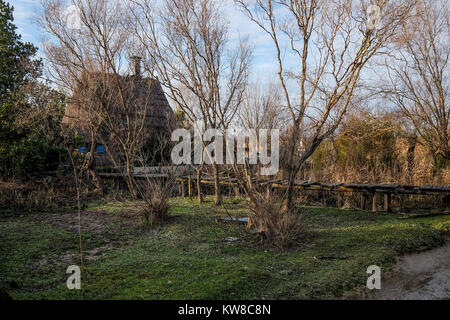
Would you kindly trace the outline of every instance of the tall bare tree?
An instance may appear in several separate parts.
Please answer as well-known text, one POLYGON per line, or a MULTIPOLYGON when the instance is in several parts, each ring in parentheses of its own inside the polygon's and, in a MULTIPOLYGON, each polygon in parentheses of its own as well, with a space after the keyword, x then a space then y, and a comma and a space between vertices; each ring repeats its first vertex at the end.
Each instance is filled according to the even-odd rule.
MULTIPOLYGON (((78 119, 76 125, 87 127, 91 146, 91 156, 95 151, 96 142, 102 142, 115 166, 123 175, 132 195, 136 195, 133 179, 133 167, 145 138, 149 136, 149 129, 146 125, 150 95, 153 82, 136 74, 131 76, 125 75, 130 59, 134 54, 135 46, 129 33, 131 20, 127 6, 118 1, 96 0, 73 0, 69 1, 53 0, 43 0, 44 13, 41 22, 45 30, 50 37, 45 43, 46 56, 50 66, 49 71, 55 82, 67 95, 72 97, 68 105, 75 105, 74 112, 66 112, 66 116, 78 119)), ((87 165, 92 168, 93 155, 87 165)))
POLYGON ((285 156, 286 170, 288 174, 288 185, 285 197, 286 210, 291 213, 294 209, 294 190, 295 178, 301 167, 323 140, 331 135, 338 127, 350 104, 355 89, 359 84, 363 68, 371 58, 381 51, 396 33, 399 27, 409 15, 415 1, 385 0, 372 1, 354 0, 336 0, 332 1, 318 0, 258 0, 254 1, 236 0, 241 9, 268 37, 272 41, 285 105, 290 116, 290 128, 287 140, 285 156), (304 144, 299 152, 299 144, 301 140, 304 144))
MULTIPOLYGON (((244 38, 236 48, 231 48, 228 36, 228 23, 223 16, 221 2, 213 0, 164 0, 162 7, 156 7, 153 0, 133 0, 133 11, 135 18, 135 36, 140 42, 147 60, 147 67, 157 75, 162 83, 167 88, 168 95, 185 114, 192 123, 200 122, 205 129, 225 129, 229 126, 244 98, 244 93, 246 86, 251 53, 250 47, 244 38)), ((219 204, 221 200, 218 166, 213 162, 213 167, 215 187, 215 203, 219 204)), ((199 183, 199 171, 196 182, 199 183)))
POLYGON ((389 87, 384 89, 388 97, 393 100, 408 120, 415 134, 421 138, 416 141, 425 145, 435 157, 440 156, 450 160, 450 107, 449 102, 450 84, 449 80, 450 38, 450 7, 447 1, 435 0, 419 0, 413 18, 403 24, 397 41, 398 48, 393 59, 387 60, 386 66, 390 79, 389 87))

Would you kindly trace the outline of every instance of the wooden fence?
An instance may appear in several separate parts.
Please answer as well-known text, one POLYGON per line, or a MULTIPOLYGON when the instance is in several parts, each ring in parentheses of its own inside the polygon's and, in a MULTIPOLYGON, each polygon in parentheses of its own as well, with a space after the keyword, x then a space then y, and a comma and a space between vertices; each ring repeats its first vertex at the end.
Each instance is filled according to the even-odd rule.
MULTIPOLYGON (((376 212, 378 208, 379 197, 383 198, 383 207, 384 211, 391 211, 392 195, 423 195, 427 196, 440 195, 444 197, 444 203, 450 206, 450 186, 432 186, 428 185, 420 186, 415 186, 392 184, 372 184, 350 183, 322 183, 299 180, 295 182, 295 189, 305 191, 314 191, 322 194, 323 204, 325 207, 325 193, 334 193, 337 197, 337 207, 342 207, 343 203, 344 194, 348 193, 355 194, 360 194, 364 202, 368 201, 371 205, 371 211, 376 212)), ((177 179, 180 183, 180 193, 184 196, 192 196, 193 190, 192 186, 195 185, 196 177, 189 174, 189 167, 182 166, 180 167, 157 167, 135 168, 134 173, 134 177, 138 179, 147 178, 164 178, 175 173, 178 177, 177 179)), ((254 179, 254 183, 265 186, 268 190, 283 189, 287 188, 287 180, 258 180, 254 179)), ((236 178, 224 177, 220 177, 220 185, 236 188, 240 187, 236 178)), ((100 172, 100 175, 105 178, 116 178, 121 177, 121 173, 110 171, 108 172, 100 172)), ((202 185, 214 185, 214 180, 209 176, 202 176, 200 182, 202 185)))
MULTIPOLYGON (((349 183, 322 183, 306 181, 295 181, 295 189, 300 190, 321 192, 323 196, 325 192, 335 193, 337 196, 337 206, 342 208, 344 193, 357 193, 371 201, 371 208, 373 212, 377 211, 379 197, 382 197, 384 211, 391 211, 391 200, 393 195, 440 195, 446 198, 446 203, 450 205, 449 201, 450 195, 450 186, 414 186, 390 184, 371 184, 349 183)), ((264 184, 269 189, 287 189, 287 180, 272 180, 268 181, 254 180, 254 183, 264 184)), ((188 195, 191 196, 192 189, 190 184, 195 182, 195 177, 185 177, 177 178, 181 185, 181 194, 186 197, 185 185, 188 184, 188 195)), ((220 182, 221 185, 238 187, 237 179, 221 179, 220 182)), ((210 178, 206 177, 202 177, 201 184, 206 184, 213 185, 214 181, 210 178)), ((321 198, 325 200, 325 195, 321 198)))

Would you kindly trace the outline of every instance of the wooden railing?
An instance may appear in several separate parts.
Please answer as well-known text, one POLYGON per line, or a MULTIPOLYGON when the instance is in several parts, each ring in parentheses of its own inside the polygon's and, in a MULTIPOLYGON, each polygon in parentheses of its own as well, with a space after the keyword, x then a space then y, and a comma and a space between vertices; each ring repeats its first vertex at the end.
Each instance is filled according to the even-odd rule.
MULTIPOLYGON (((383 200, 383 207, 384 211, 391 211, 392 195, 442 195, 446 204, 450 207, 450 186, 434 186, 428 185, 420 186, 416 186, 393 184, 373 184, 351 183, 338 183, 336 182, 324 183, 299 180, 295 182, 295 189, 300 190, 322 192, 323 205, 325 205, 325 193, 329 192, 337 194, 337 207, 342 207, 343 201, 343 195, 347 193, 357 193, 361 194, 365 201, 371 202, 371 209, 374 213, 378 208, 379 197, 381 196, 383 200)), ((196 176, 188 174, 190 170, 190 166, 175 166, 171 167, 150 167, 134 168, 134 177, 138 178, 164 178, 175 175, 180 183, 180 193, 186 197, 186 191, 191 198, 193 190, 192 185, 195 184, 196 176)), ((269 190, 282 189, 287 188, 287 180, 269 180, 253 179, 254 183, 265 187, 269 190)), ((235 188, 239 188, 238 179, 222 176, 219 181, 220 185, 231 186, 235 188)), ((121 174, 116 171, 110 171, 108 172, 100 172, 101 176, 107 178, 120 178, 121 174)), ((212 177, 207 175, 202 175, 200 184, 213 185, 214 181, 212 177)))
MULTIPOLYGON (((337 206, 341 208, 343 199, 343 194, 348 193, 359 193, 364 195, 371 200, 371 208, 373 212, 377 211, 378 196, 383 196, 383 207, 385 211, 391 211, 391 201, 392 195, 441 195, 447 198, 447 205, 450 205, 448 202, 450 197, 450 186, 415 186, 391 184, 371 184, 349 183, 322 183, 299 180, 295 182, 295 189, 300 190, 337 193, 337 206)), ((254 180, 254 183, 258 183, 265 186, 269 189, 283 189, 287 188, 287 180, 254 180)), ((185 185, 190 179, 192 184, 195 180, 195 177, 181 177, 177 179, 181 184, 182 195, 185 196, 185 185)), ((237 186, 237 179, 220 179, 220 185, 233 186, 237 186)), ((201 184, 214 184, 213 179, 206 177, 202 177, 201 184)))

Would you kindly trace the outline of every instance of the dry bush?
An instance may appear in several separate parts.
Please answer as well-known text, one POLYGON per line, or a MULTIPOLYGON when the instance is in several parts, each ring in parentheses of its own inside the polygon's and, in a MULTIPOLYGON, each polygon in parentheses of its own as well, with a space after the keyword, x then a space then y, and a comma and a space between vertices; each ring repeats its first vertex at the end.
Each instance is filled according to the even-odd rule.
POLYGON ((15 182, 8 182, 0 181, 0 206, 3 207, 15 208, 16 207, 22 207, 25 202, 25 199, 29 197, 33 190, 31 186, 32 185, 15 182))
POLYGON ((138 216, 140 217, 142 228, 147 229, 159 222, 163 222, 167 220, 170 207, 168 201, 171 194, 171 187, 166 183, 159 181, 147 181, 144 186, 140 185, 138 189, 139 195, 143 201, 143 206, 138 209, 138 216))
POLYGON ((6 208, 10 211, 14 212, 18 212, 34 210, 43 211, 51 210, 68 204, 67 199, 58 185, 51 184, 47 184, 37 181, 30 181, 25 183, 17 182, 6 182, 0 181, 0 207, 6 208))
MULTIPOLYGON (((426 146, 417 143, 412 154, 412 160, 408 160, 409 155, 408 152, 411 146, 407 139, 402 137, 396 137, 395 142, 391 150, 393 160, 387 163, 370 157, 379 154, 373 147, 366 152, 358 153, 359 161, 350 160, 344 163, 340 162, 336 157, 336 153, 343 157, 349 157, 348 151, 353 152, 359 147, 355 138, 350 140, 351 149, 334 148, 329 140, 324 142, 313 156, 310 165, 304 168, 298 178, 307 180, 311 177, 313 181, 322 182, 329 182, 331 181, 349 183, 353 182, 364 183, 384 183, 414 185, 448 185, 450 180, 450 161, 441 160, 437 162, 426 146)), ((381 144, 381 150, 385 146, 381 144)))
POLYGON ((280 205, 281 201, 276 201, 272 198, 265 196, 261 196, 255 198, 252 202, 250 207, 253 214, 249 224, 255 231, 258 236, 261 243, 271 245, 280 248, 288 247, 301 240, 304 238, 306 230, 300 210, 289 213, 285 212, 280 205))

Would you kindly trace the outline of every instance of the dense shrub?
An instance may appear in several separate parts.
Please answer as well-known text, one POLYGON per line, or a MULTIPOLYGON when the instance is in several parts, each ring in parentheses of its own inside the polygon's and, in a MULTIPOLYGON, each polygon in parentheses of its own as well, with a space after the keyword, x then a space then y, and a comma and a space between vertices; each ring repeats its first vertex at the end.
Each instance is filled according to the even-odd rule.
POLYGON ((44 140, 30 139, 32 140, 28 140, 16 141, 7 146, 0 147, 0 175, 6 177, 25 178, 38 175, 45 171, 50 171, 57 170, 59 165, 66 157, 66 150, 60 147, 51 146, 44 140))
POLYGON ((323 141, 311 157, 311 164, 302 173, 305 179, 312 177, 314 181, 325 182, 333 181, 346 182, 377 183, 384 183, 444 185, 448 184, 450 171, 450 161, 432 154, 425 144, 416 136, 405 131, 401 126, 401 121, 392 113, 377 115, 361 112, 362 113, 350 116, 344 123, 342 127, 335 137, 323 141))

